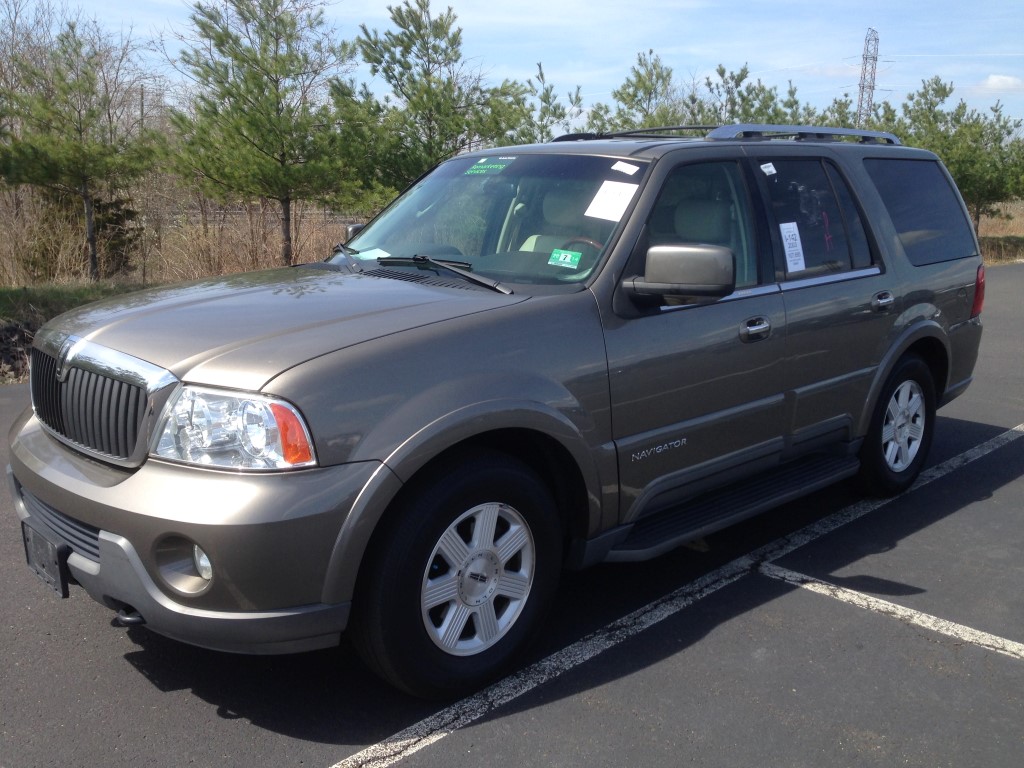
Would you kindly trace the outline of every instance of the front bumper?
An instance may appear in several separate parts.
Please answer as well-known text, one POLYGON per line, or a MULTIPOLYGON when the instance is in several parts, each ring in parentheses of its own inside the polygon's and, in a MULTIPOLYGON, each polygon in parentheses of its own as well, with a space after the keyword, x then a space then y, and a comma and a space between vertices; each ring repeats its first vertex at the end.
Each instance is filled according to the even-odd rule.
MULTIPOLYGON (((148 628, 160 634, 202 647, 242 653, 286 653, 333 646, 347 624, 351 601, 326 581, 338 578, 335 550, 341 546, 342 527, 358 496, 382 465, 369 462, 290 472, 244 474, 188 467, 150 460, 134 472, 105 465, 76 454, 47 435, 29 409, 12 426, 9 483, 18 518, 67 552, 67 572, 92 598, 112 609, 140 615, 148 628), (181 562, 167 553, 193 542, 202 547, 214 564, 214 576, 208 583, 180 579, 181 562)), ((354 582, 354 574, 343 573, 345 581, 354 582)))

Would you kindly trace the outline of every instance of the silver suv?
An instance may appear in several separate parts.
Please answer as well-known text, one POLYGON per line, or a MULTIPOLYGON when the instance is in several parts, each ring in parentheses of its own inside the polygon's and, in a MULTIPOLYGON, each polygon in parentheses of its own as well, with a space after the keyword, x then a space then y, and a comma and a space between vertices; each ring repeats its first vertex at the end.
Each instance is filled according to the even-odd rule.
POLYGON ((129 624, 208 648, 250 653, 282 653, 333 646, 347 630, 370 666, 394 684, 418 695, 451 695, 481 685, 506 669, 537 629, 563 568, 645 559, 844 478, 858 476, 869 493, 894 494, 908 487, 926 460, 937 409, 970 383, 981 336, 984 271, 965 208, 949 175, 933 154, 900 146, 892 135, 839 129, 733 124, 689 139, 670 129, 566 140, 459 155, 422 178, 325 262, 152 290, 67 313, 40 330, 32 352, 32 405, 11 428, 11 483, 29 564, 60 595, 76 584, 129 624))

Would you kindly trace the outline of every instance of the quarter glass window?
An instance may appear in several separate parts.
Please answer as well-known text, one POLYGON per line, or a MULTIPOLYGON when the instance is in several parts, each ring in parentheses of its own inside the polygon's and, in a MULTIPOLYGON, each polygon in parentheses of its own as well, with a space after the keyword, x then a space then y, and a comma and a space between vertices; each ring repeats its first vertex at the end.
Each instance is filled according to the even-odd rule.
POLYGON ((977 253, 973 231, 954 188, 937 163, 929 160, 893 160, 867 159, 864 165, 876 186, 889 213, 908 258, 913 265, 919 266, 973 256, 977 253))

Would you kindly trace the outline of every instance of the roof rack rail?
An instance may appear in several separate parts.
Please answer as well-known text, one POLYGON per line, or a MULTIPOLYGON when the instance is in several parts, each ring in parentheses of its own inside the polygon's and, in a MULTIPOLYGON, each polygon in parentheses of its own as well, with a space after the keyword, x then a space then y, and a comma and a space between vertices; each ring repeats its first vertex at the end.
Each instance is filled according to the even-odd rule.
POLYGON ((706 133, 714 130, 718 126, 708 125, 679 125, 673 126, 649 127, 604 133, 575 133, 563 135, 552 139, 553 142, 608 139, 613 138, 641 138, 646 137, 657 138, 668 132, 691 131, 697 131, 706 133))
POLYGON ((552 142, 565 142, 572 141, 595 140, 605 138, 606 134, 583 132, 560 135, 550 140, 552 142))
POLYGON ((692 131, 707 132, 715 130, 718 126, 708 125, 677 125, 672 126, 646 127, 621 131, 610 134, 610 136, 617 137, 633 137, 656 136, 663 133, 685 131, 692 131))
POLYGON ((837 127, 741 123, 717 126, 703 125, 684 125, 640 128, 606 133, 585 132, 568 134, 554 138, 552 142, 581 141, 620 138, 659 138, 674 132, 689 131, 706 133, 704 138, 711 141, 744 139, 757 140, 788 139, 810 141, 833 141, 844 138, 855 138, 861 143, 874 143, 900 145, 901 141, 893 133, 837 127))
POLYGON ((894 134, 887 132, 835 127, 801 126, 770 124, 733 124, 716 127, 706 135, 709 140, 789 138, 799 140, 812 140, 827 141, 839 138, 856 138, 862 143, 877 143, 900 145, 901 141, 894 134))

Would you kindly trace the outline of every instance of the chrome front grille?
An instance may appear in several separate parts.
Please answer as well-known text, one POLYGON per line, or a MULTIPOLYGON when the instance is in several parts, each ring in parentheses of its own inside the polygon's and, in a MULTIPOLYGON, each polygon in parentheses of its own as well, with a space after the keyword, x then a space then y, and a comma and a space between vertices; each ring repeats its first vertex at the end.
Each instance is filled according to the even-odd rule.
POLYGON ((97 373, 73 367, 68 370, 64 381, 58 380, 56 359, 37 349, 32 349, 32 398, 38 418, 52 430, 77 445, 113 458, 126 459, 132 456, 143 429, 147 403, 147 392, 141 387, 97 373))
POLYGON ((45 327, 36 335, 31 360, 31 388, 33 407, 37 418, 49 433, 76 449, 111 463, 129 468, 141 465, 148 452, 148 438, 159 412, 177 383, 177 379, 167 370, 125 353, 45 327))

